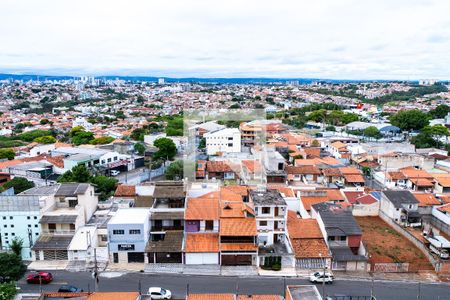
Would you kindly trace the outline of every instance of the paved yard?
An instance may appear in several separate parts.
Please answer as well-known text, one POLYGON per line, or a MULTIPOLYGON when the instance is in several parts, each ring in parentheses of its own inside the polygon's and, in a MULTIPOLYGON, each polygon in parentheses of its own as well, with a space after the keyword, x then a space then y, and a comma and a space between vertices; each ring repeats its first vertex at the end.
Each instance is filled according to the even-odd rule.
POLYGON ((363 242, 371 257, 369 262, 376 263, 410 263, 410 270, 428 270, 433 269, 429 262, 422 252, 418 249, 408 240, 398 233, 380 218, 378 217, 356 217, 356 219, 363 231, 363 242))

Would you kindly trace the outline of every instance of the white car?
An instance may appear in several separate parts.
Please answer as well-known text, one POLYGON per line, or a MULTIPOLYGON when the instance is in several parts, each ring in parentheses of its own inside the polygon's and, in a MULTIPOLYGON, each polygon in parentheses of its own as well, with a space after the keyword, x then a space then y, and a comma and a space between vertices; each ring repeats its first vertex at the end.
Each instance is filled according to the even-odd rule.
POLYGON ((310 276, 309 280, 313 283, 323 283, 323 282, 332 284, 334 277, 332 274, 326 272, 325 274, 322 272, 316 272, 311 275, 310 276))
POLYGON ((171 299, 172 294, 171 293, 170 291, 159 287, 150 287, 148 291, 149 296, 150 294, 151 299, 171 299))
POLYGON ((116 176, 120 174, 120 171, 116 170, 112 170, 111 173, 112 176, 116 176))

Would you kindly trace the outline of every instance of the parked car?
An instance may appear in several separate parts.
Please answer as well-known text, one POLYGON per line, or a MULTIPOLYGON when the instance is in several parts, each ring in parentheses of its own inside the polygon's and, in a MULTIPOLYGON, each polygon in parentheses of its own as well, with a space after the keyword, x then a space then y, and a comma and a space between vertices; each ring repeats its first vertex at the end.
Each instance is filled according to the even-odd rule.
POLYGON ((325 275, 324 272, 316 272, 312 274, 311 273, 309 280, 313 283, 324 283, 322 282, 328 283, 332 283, 334 279, 334 276, 330 273, 325 272, 325 275))
POLYGON ((333 183, 339 188, 343 188, 344 187, 344 183, 340 181, 337 181, 337 180, 333 183))
POLYGON ((65 293, 74 293, 83 292, 83 289, 81 289, 71 285, 63 285, 59 288, 58 292, 65 293))
POLYGON ((116 170, 112 170, 111 172, 111 176, 116 176, 120 174, 120 171, 116 170))
POLYGON ((29 274, 26 279, 27 283, 38 284, 43 283, 41 284, 46 284, 50 283, 53 279, 53 277, 51 273, 49 272, 37 272, 35 273, 29 274))
POLYGON ((150 287, 148 291, 148 295, 149 294, 151 299, 171 299, 172 293, 171 295, 171 291, 158 287, 150 287))

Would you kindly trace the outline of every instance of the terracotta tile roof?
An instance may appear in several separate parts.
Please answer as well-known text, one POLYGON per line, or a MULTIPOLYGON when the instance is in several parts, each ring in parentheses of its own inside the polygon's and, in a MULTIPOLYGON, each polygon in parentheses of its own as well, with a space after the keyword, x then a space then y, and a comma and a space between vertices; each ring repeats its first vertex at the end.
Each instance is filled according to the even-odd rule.
POLYGON ((256 236, 257 233, 256 228, 256 222, 255 218, 224 218, 220 220, 220 236, 256 236))
POLYGON ((258 173, 262 171, 262 167, 259 161, 253 160, 242 160, 242 164, 248 169, 249 173, 258 173))
POLYGON ((255 244, 245 243, 221 243, 220 246, 220 251, 256 251, 258 248, 255 244))
POLYGON ((64 168, 64 155, 59 155, 61 156, 47 156, 46 159, 48 162, 59 168, 64 168))
POLYGON ((406 175, 405 177, 402 172, 396 171, 389 171, 391 172, 387 172, 387 178, 395 181, 399 180, 403 180, 406 179, 406 175))
POLYGON ((238 300, 278 300, 283 299, 278 295, 239 295, 237 299, 238 300))
POLYGON ((324 240, 322 239, 293 239, 291 241, 294 252, 296 258, 311 258, 330 257, 329 250, 324 240), (319 255, 322 254, 322 256, 319 255))
POLYGON ((365 194, 361 191, 345 191, 343 192, 348 202, 353 203, 351 204, 355 203, 357 198, 365 194))
POLYGON ((414 197, 419 201, 419 207, 430 206, 434 205, 438 205, 442 204, 440 202, 433 194, 429 193, 413 193, 414 197))
POLYGON ((423 170, 417 169, 413 167, 406 167, 398 170, 407 178, 411 180, 411 178, 422 178, 433 179, 433 176, 427 172, 423 170))
POLYGON ((305 175, 310 174, 317 175, 321 174, 320 170, 315 166, 313 165, 303 165, 299 166, 287 166, 286 169, 287 174, 303 174, 305 175))
POLYGON ((341 176, 341 173, 338 168, 324 168, 326 169, 322 169, 322 171, 323 175, 328 176, 334 176, 336 177, 341 176))
POLYGON ((341 165, 341 162, 335 158, 333 157, 327 156, 329 157, 322 157, 320 160, 324 163, 328 165, 330 165, 334 166, 341 165))
POLYGON ((316 147, 314 148, 305 148, 303 149, 305 153, 306 153, 308 157, 320 157, 320 148, 316 147))
POLYGON ((345 198, 340 189, 319 189, 318 192, 323 191, 325 191, 326 192, 328 197, 330 201, 344 201, 345 199, 345 198))
POLYGON ((365 205, 369 205, 378 202, 376 198, 372 195, 371 194, 367 194, 359 197, 355 200, 356 203, 365 205))
POLYGON ((447 204, 443 206, 438 208, 439 211, 446 213, 450 213, 450 204, 447 204))
POLYGON ((186 246, 185 251, 188 253, 196 253, 215 252, 219 252, 219 237, 218 233, 186 233, 186 246))
POLYGON ((242 202, 232 202, 222 201, 221 204, 221 208, 220 217, 223 218, 242 218, 246 217, 246 214, 249 214, 254 215, 254 210, 246 204, 242 202))
POLYGON ((201 198, 189 198, 187 201, 187 207, 185 211, 185 220, 219 220, 219 198, 209 198, 203 197, 201 198))
POLYGON ((323 238, 322 233, 316 219, 304 219, 298 218, 295 212, 288 210, 288 217, 287 224, 289 236, 292 239, 297 239, 318 238, 323 238))
POLYGON ((339 141, 333 143, 330 145, 334 148, 339 149, 346 148, 347 146, 347 145, 339 141))
POLYGON ((450 194, 447 194, 439 196, 440 200, 443 202, 441 203, 450 203, 450 194))
POLYGON ((305 166, 310 165, 315 166, 321 163, 321 159, 315 158, 311 158, 313 159, 296 159, 295 162, 295 166, 305 166))
POLYGON ((276 190, 284 197, 295 197, 295 194, 293 190, 289 187, 273 185, 269 184, 268 187, 269 190, 276 190))
POLYGON ((186 300, 234 300, 234 294, 189 294, 186 300))
POLYGON ((438 183, 440 185, 444 187, 450 187, 450 173, 445 173, 447 174, 433 174, 433 176, 438 183))
POLYGON ((136 300, 140 293, 136 292, 96 292, 92 294, 90 294, 87 298, 87 300, 136 300))
POLYGON ((363 175, 359 174, 356 175, 352 174, 346 175, 348 174, 344 174, 345 181, 349 183, 364 183, 365 181, 363 175))
POLYGON ((362 174, 361 170, 360 170, 355 167, 342 167, 338 170, 344 175, 355 175, 362 174))
POLYGON ((122 184, 118 186, 117 187, 114 195, 117 197, 132 197, 136 196, 136 187, 133 185, 128 185, 122 184))
POLYGON ((425 178, 419 178, 413 179, 409 178, 415 185, 425 187, 430 187, 434 186, 434 184, 432 180, 425 178))
POLYGON ((232 172, 232 170, 230 166, 227 162, 221 161, 208 161, 207 163, 206 170, 209 172, 219 173, 224 172, 232 172))
MULTIPOLYGON (((248 186, 242 185, 228 185, 230 186, 225 186, 221 187, 221 191, 228 191, 237 194, 241 196, 247 196, 248 194, 248 190, 249 190, 248 186)), ((224 196, 228 195, 226 194, 221 194, 222 199, 224 199, 224 196)), ((226 200, 228 200, 227 198, 226 200)))

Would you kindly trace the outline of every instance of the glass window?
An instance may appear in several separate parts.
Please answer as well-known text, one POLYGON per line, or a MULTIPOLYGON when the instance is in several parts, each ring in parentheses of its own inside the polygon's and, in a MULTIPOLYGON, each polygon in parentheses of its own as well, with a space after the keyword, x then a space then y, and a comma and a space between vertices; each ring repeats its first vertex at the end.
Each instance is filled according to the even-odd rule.
POLYGON ((129 234, 139 234, 142 232, 138 229, 131 229, 133 230, 129 230, 129 234))
POLYGON ((116 235, 123 235, 124 234, 124 230, 113 230, 113 234, 116 235))

